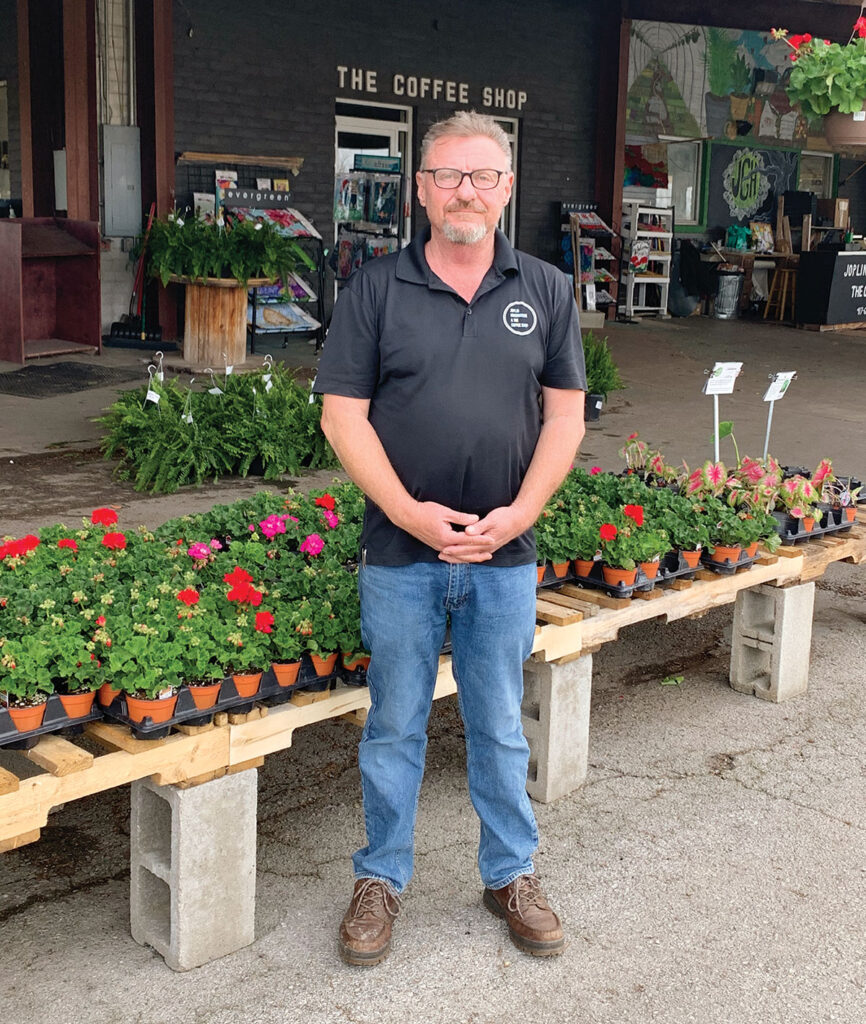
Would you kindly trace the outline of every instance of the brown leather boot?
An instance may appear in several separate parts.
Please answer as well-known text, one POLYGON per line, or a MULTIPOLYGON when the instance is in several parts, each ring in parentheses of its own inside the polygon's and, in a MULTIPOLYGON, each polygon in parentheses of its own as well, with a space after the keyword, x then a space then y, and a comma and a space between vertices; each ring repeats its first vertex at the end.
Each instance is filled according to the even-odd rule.
POLYGON ((507 886, 496 890, 485 888, 483 896, 484 905, 494 914, 506 920, 512 942, 521 950, 536 956, 551 956, 560 954, 564 948, 565 941, 561 922, 544 897, 537 876, 533 874, 521 875, 507 886))
POLYGON ((356 880, 350 905, 341 923, 339 935, 340 954, 344 961, 351 965, 368 966, 376 965, 386 958, 390 950, 392 923, 400 911, 400 899, 386 883, 374 878, 363 878, 356 880))

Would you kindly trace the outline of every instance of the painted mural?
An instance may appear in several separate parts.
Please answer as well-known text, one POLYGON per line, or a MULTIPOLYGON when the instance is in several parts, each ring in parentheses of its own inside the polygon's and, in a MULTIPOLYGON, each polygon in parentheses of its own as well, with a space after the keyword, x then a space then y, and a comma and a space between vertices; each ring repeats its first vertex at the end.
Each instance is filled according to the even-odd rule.
POLYGON ((647 142, 661 135, 782 143, 795 147, 806 143, 807 121, 791 108, 784 87, 790 68, 785 41, 774 41, 768 33, 634 20, 631 27, 626 132, 629 143, 647 142))

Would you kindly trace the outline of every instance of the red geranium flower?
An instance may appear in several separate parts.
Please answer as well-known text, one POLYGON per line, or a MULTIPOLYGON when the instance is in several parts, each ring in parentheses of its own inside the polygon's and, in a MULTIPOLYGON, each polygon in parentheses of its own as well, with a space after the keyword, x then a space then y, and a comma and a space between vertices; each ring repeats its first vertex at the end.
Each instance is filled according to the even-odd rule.
POLYGON ((327 493, 315 499, 315 504, 328 510, 333 511, 335 507, 335 499, 329 494, 327 493))
POLYGON ((623 510, 624 514, 633 520, 638 527, 642 526, 644 521, 644 511, 643 506, 630 504, 625 506, 623 510))
POLYGON ((254 578, 245 570, 237 565, 234 570, 223 577, 224 582, 230 583, 233 587, 237 587, 242 584, 251 584, 254 578))
POLYGON ((123 533, 116 532, 104 534, 101 544, 109 549, 118 550, 126 549, 127 544, 127 539, 123 533))
POLYGON ((57 546, 61 549, 68 548, 75 552, 78 548, 76 541, 70 538, 63 538, 58 541, 57 546))
POLYGON ((866 17, 862 16, 856 20, 852 30, 861 38, 866 38, 866 17))
POLYGON ((599 532, 601 540, 606 541, 613 540, 617 535, 617 529, 615 525, 608 523, 604 523, 600 528, 599 532))
POLYGON ((95 621, 97 626, 101 626, 105 625, 106 621, 105 616, 99 615, 95 621))
POLYGON ((109 526, 114 525, 118 520, 117 512, 109 508, 99 508, 94 510, 91 516, 91 523, 109 526))
POLYGON ((0 547, 0 559, 7 557, 18 557, 26 554, 37 547, 40 542, 38 537, 31 534, 19 539, 10 541, 0 547))
POLYGON ((255 620, 255 630, 266 633, 271 633, 274 622, 274 617, 272 613, 268 611, 264 611, 256 613, 255 620))
POLYGON ((189 606, 197 604, 200 598, 198 591, 193 588, 186 588, 176 595, 178 600, 189 606))

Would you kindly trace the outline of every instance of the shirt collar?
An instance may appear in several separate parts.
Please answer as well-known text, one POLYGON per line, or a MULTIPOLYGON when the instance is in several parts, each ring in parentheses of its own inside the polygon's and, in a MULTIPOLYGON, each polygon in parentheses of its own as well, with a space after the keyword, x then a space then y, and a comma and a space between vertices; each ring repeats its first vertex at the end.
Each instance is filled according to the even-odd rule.
MULTIPOLYGON (((396 273, 397 278, 408 282, 423 285, 428 285, 430 272, 424 252, 425 246, 430 239, 431 231, 429 226, 417 233, 410 244, 399 253, 397 262, 396 273)), ((519 270, 515 252, 506 236, 497 228, 495 228, 493 269, 499 279, 508 274, 518 275, 519 270)))

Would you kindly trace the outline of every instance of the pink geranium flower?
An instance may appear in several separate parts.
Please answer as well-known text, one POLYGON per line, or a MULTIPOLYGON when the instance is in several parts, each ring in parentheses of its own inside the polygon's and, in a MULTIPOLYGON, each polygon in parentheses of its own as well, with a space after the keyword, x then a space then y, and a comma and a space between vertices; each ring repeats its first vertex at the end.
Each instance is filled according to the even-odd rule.
POLYGON ((187 552, 188 555, 195 560, 202 561, 209 559, 211 552, 210 546, 207 543, 199 542, 190 546, 187 552))
POLYGON ((319 534, 315 533, 308 535, 300 545, 300 551, 314 557, 318 555, 323 550, 324 542, 319 534))
POLYGON ((339 522, 339 519, 336 513, 326 509, 322 514, 328 528, 332 529, 336 528, 339 522))
POLYGON ((278 534, 285 533, 286 529, 285 522, 282 516, 272 514, 260 522, 259 526, 263 534, 270 539, 278 534))
POLYGON ((593 476, 598 475, 602 473, 602 468, 599 466, 592 466, 589 471, 589 475, 593 476))

